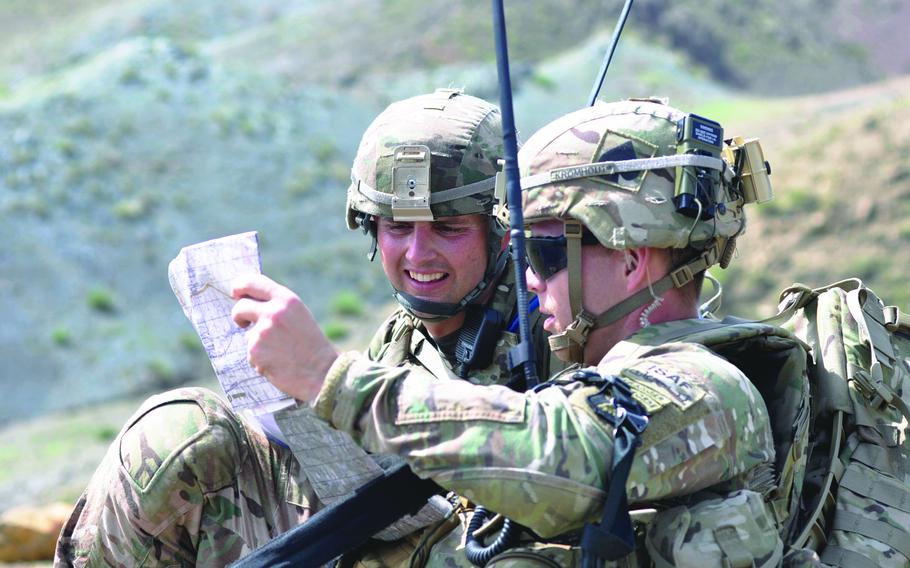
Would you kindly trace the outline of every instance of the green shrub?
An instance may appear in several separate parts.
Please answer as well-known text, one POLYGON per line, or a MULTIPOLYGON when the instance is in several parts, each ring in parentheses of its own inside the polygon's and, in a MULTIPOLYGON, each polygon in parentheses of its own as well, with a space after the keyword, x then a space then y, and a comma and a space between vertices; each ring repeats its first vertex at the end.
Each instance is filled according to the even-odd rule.
POLYGON ((319 163, 323 163, 331 161, 335 159, 339 152, 333 141, 326 139, 321 139, 314 142, 310 145, 315 160, 319 163))
POLYGON ((803 188, 789 188, 776 195, 774 200, 767 203, 762 204, 759 210, 761 213, 773 216, 778 215, 790 215, 800 213, 809 213, 820 208, 822 204, 822 200, 816 193, 811 190, 803 188))
POLYGON ((103 313, 113 313, 117 310, 112 291, 108 289, 100 287, 95 287, 88 291, 87 300, 88 305, 92 310, 103 313))
POLYGON ((535 70, 531 77, 531 82, 546 91, 553 92, 558 85, 554 79, 545 74, 535 70))
POLYGON ((97 130, 89 118, 85 116, 77 116, 66 122, 63 127, 64 132, 74 136, 91 137, 97 135, 97 130))
POLYGON ((327 338, 331 341, 338 341, 344 339, 349 335, 350 331, 347 326, 343 323, 335 321, 330 321, 324 325, 323 330, 327 338))
POLYGON ((192 353, 201 352, 203 349, 199 338, 194 333, 184 332, 179 335, 178 340, 180 347, 184 350, 192 353))
POLYGON ((332 312, 340 316, 358 316, 362 315, 364 310, 362 301, 359 295, 351 291, 342 291, 333 297, 330 303, 332 312))
POLYGON ((883 257, 870 255, 861 255, 848 260, 846 273, 859 278, 868 283, 874 282, 880 275, 886 274, 891 266, 891 260, 883 257))
POLYGON ((168 362, 162 359, 154 359, 147 364, 147 368, 152 377, 152 379, 156 385, 167 386, 173 383, 177 375, 172 365, 168 362))
POLYGON ((123 70, 119 78, 120 83, 124 85, 139 85, 144 83, 145 81, 140 70, 135 65, 131 65, 123 70))
POLYGON ((816 210, 820 204, 820 200, 818 196, 810 190, 802 188, 795 188, 786 193, 784 200, 789 210, 793 212, 810 212, 816 210))
POLYGON ((103 442, 108 442, 113 440, 117 436, 118 432, 117 428, 109 425, 99 425, 95 431, 94 430, 93 437, 97 440, 103 442))
POLYGON ((61 155, 67 158, 74 158, 77 154, 77 144, 69 138, 61 137, 54 141, 54 146, 61 155))
POLYGON ((863 129, 869 132, 873 132, 879 130, 882 124, 882 117, 874 114, 866 117, 863 123, 863 129))
POLYGON ((902 240, 906 240, 910 239, 910 220, 906 220, 899 224, 897 228, 897 237, 902 240))
POLYGON ((66 347, 72 345, 73 337, 70 329, 61 325, 56 327, 52 330, 51 337, 54 344, 61 347, 66 347))
POLYGON ((324 175, 325 180, 344 186, 348 185, 350 183, 351 173, 351 168, 349 163, 341 160, 334 160, 328 167, 326 172, 324 175))
POLYGON ((901 164, 890 178, 893 183, 899 183, 904 181, 910 178, 910 165, 906 164, 901 164))
POLYGON ((298 168, 291 179, 285 185, 286 192, 292 197, 296 197, 305 195, 311 192, 318 182, 316 175, 308 168, 298 168))
POLYGON ((135 220, 143 217, 148 213, 151 208, 151 200, 140 196, 123 199, 114 204, 113 208, 113 212, 116 217, 123 220, 135 220))

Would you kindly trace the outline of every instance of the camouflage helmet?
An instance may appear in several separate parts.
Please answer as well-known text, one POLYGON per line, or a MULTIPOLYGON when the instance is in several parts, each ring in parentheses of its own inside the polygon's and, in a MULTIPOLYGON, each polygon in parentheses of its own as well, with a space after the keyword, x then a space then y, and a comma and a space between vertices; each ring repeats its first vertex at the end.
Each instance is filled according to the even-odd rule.
POLYGON ((405 309, 423 319, 433 321, 449 317, 461 311, 478 297, 504 270, 506 257, 502 249, 502 240, 507 228, 494 214, 496 177, 503 154, 501 119, 499 109, 488 102, 453 89, 439 89, 434 92, 393 103, 374 120, 364 133, 353 164, 347 195, 346 220, 349 229, 361 228, 372 236, 373 243, 368 257, 372 260, 376 252, 376 217, 392 218, 398 221, 432 221, 441 217, 480 214, 488 215, 487 264, 484 276, 474 289, 457 303, 430 302, 395 289, 395 297, 405 309))
POLYGON ((695 276, 717 262, 724 268, 731 260, 736 237, 744 231, 746 222, 743 205, 772 198, 767 168, 757 140, 737 138, 725 141, 722 127, 714 121, 667 106, 663 101, 652 99, 633 99, 614 103, 600 103, 563 116, 535 133, 519 151, 519 165, 522 173, 523 211, 526 225, 545 220, 560 219, 565 223, 566 244, 569 248, 569 282, 572 310, 576 318, 565 333, 550 337, 553 350, 570 349, 570 359, 578 361, 588 332, 595 328, 611 324, 671 288, 686 286, 695 276), (671 273, 631 299, 600 315, 589 314, 581 307, 580 266, 572 266, 573 253, 580 255, 581 235, 586 229, 605 247, 621 251, 641 247, 686 249, 693 257, 672 268, 671 273))
POLYGON ((494 181, 503 153, 501 122, 499 109, 487 102, 452 89, 438 89, 434 93, 410 98, 392 104, 374 120, 363 135, 353 166, 347 200, 347 224, 350 229, 358 228, 357 213, 406 220, 432 220, 439 217, 473 214, 491 214, 494 203, 494 181))

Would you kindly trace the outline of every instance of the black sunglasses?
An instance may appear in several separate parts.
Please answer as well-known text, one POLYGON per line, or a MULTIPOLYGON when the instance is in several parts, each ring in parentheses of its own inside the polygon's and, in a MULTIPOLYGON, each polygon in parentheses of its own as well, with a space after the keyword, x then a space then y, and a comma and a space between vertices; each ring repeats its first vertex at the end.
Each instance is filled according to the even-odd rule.
MULTIPOLYGON (((546 280, 567 267, 567 239, 564 234, 556 237, 548 236, 530 236, 525 238, 526 258, 529 266, 539 278, 546 280)), ((593 234, 585 229, 582 233, 581 245, 596 245, 600 243, 593 234)))

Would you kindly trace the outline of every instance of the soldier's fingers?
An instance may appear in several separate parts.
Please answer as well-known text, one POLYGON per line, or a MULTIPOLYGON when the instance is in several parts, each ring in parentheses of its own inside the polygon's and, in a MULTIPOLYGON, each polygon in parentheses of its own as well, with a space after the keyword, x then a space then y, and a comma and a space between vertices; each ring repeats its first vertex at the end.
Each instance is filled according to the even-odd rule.
POLYGON ((236 302, 231 311, 231 316, 234 322, 243 329, 257 322, 262 312, 262 302, 248 298, 242 298, 236 302))
POLYGON ((265 275, 259 274, 248 274, 236 277, 231 284, 231 294, 234 299, 245 298, 251 298, 257 300, 266 301, 287 289, 265 275))

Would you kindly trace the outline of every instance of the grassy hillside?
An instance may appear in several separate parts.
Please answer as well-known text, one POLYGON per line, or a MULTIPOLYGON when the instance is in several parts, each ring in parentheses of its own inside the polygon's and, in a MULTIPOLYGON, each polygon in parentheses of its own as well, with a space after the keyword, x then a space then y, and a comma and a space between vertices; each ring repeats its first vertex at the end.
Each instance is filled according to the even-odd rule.
MULTIPOLYGON (((427 68, 391 68, 362 77, 356 88, 298 82, 258 61, 255 49, 237 49, 235 58, 226 46, 281 37, 282 25, 346 13, 313 4, 273 9, 237 0, 213 22, 201 5, 184 9, 178 3, 79 4, 72 18, 88 18, 79 57, 50 49, 41 65, 0 98, 0 213, 13 240, 2 256, 0 305, 11 324, 0 328, 0 354, 8 364, 0 379, 6 385, 26 375, 30 381, 0 400, 0 422, 179 384, 211 372, 165 281, 167 263, 183 245, 236 232, 260 230, 265 272, 300 291, 329 331, 340 336, 351 332, 357 322, 339 320, 331 306, 337 294, 354 294, 365 307, 389 297, 377 264, 364 262, 364 236, 345 230, 340 218, 350 162, 363 127, 388 101, 444 85, 465 86, 469 92, 497 100, 496 75, 488 55, 473 63, 478 53, 438 60, 427 68)), ((524 133, 583 103, 609 34, 604 29, 590 34, 585 42, 543 60, 539 45, 527 61, 516 60, 516 111, 524 133)), ((680 56, 646 43, 639 35, 629 33, 603 95, 616 98, 626 92, 670 94, 678 103, 728 92, 680 56)), ((46 36, 66 44, 74 25, 39 11, 32 14, 32 24, 58 30, 46 36)), ((518 47, 544 23, 521 11, 518 47)), ((588 29, 568 27, 547 45, 559 50, 588 29)), ((481 12, 465 9, 465 17, 479 19, 481 12)), ((316 46, 304 43, 299 49, 315 51, 316 46)))
MULTIPOLYGON (((265 271, 302 292, 327 327, 340 337, 357 324, 337 321, 331 306, 336 293, 351 293, 367 306, 388 297, 377 266, 363 262, 363 237, 344 230, 339 216, 348 167, 362 128, 389 101, 442 85, 456 85, 495 101, 497 97, 488 7, 462 1, 304 2, 233 0, 218 5, 160 0, 78 0, 57 11, 14 0, 0 7, 0 30, 8 35, 0 52, 0 208, 12 244, 1 252, 0 303, 10 325, 0 328, 0 354, 7 363, 0 382, 29 381, 0 401, 0 422, 79 404, 170 386, 209 373, 207 362, 165 283, 166 264, 183 245, 252 228, 261 231, 265 271)), ((844 141, 839 138, 823 144, 805 136, 850 111, 834 102, 810 112, 814 100, 784 99, 764 99, 737 88, 751 83, 723 73, 722 68, 745 70, 736 60, 763 49, 769 57, 749 59, 785 67, 793 54, 823 49, 831 39, 810 29, 798 35, 819 0, 786 11, 763 9, 761 21, 731 37, 731 27, 695 17, 699 4, 685 0, 662 12, 646 1, 634 12, 601 96, 609 99, 632 95, 660 95, 726 122, 728 118, 764 130, 780 199, 754 216, 749 238, 777 222, 797 226, 780 232, 795 236, 809 217, 793 213, 800 207, 813 208, 814 219, 855 209, 814 191, 827 169, 807 179, 809 168, 787 163, 844 141), (679 22, 697 22, 717 44, 736 49, 715 49, 710 56, 676 36, 679 22), (785 129, 797 124, 799 139, 785 129)), ((531 1, 508 7, 518 125, 525 137, 551 119, 584 103, 619 9, 587 0, 531 1)), ((741 297, 752 301, 773 288, 760 268, 750 272, 745 261, 730 274, 756 275, 741 297)), ((857 59, 843 56, 835 76, 848 85, 860 77, 847 72, 857 59)), ((718 8, 732 23, 751 13, 737 3, 718 8)), ((843 18, 854 2, 832 1, 831 17, 843 18)), ((874 261, 856 261, 858 272, 874 271, 874 261)), ((818 69, 831 69, 811 58, 818 69)))
MULTIPOLYGON (((497 96, 487 4, 460 1, 228 0, 219 4, 170 0, 74 0, 63 6, 12 0, 0 5, 0 215, 7 246, 0 248, 1 385, 0 507, 74 497, 123 419, 146 393, 186 382, 211 382, 211 369, 166 282, 166 266, 183 245, 231 233, 259 229, 265 271, 300 292, 334 338, 356 345, 387 309, 388 292, 377 265, 364 261, 364 236, 344 230, 340 216, 350 162, 362 129, 386 102, 440 86, 458 86, 495 101, 497 96), (64 408, 83 408, 73 421, 57 412, 64 408)), ((772 166, 776 200, 750 209, 750 224, 732 268, 723 274, 728 312, 763 316, 772 310, 775 292, 797 279, 816 286, 851 274, 863 277, 888 301, 908 307, 906 241, 910 234, 910 129, 900 119, 910 111, 910 79, 897 79, 843 91, 843 86, 908 71, 898 35, 873 33, 910 20, 910 12, 891 0, 811 0, 790 11, 761 10, 756 23, 754 4, 680 1, 659 14, 644 0, 637 4, 606 82, 603 99, 656 94, 724 123, 727 133, 761 137, 772 166), (678 33, 691 22, 719 47, 706 53, 678 33), (785 98, 776 95, 822 88, 828 94, 785 98), (808 8, 830 6, 821 16, 808 8)), ((620 5, 591 0, 508 2, 517 119, 524 138, 543 124, 585 102, 620 5)))
MULTIPOLYGON (((761 132, 771 165, 775 200, 752 208, 747 235, 739 240, 740 257, 722 277, 727 284, 728 311, 751 316, 769 316, 776 303, 776 293, 794 281, 817 287, 846 277, 860 277, 888 303, 910 308, 910 290, 907 285, 910 250, 906 245, 910 236, 910 127, 900 118, 910 113, 910 79, 903 79, 820 97, 777 101, 765 108, 765 127, 758 127, 752 117, 752 131, 761 132)), ((749 118, 742 125, 749 130, 749 118)))
POLYGON ((246 230, 260 230, 265 271, 305 292, 320 317, 329 318, 333 294, 347 290, 375 302, 384 292, 377 267, 364 261, 365 240, 343 228, 341 204, 348 177, 349 153, 374 110, 347 104, 341 95, 288 89, 279 81, 225 70, 204 56, 164 40, 140 38, 122 43, 78 65, 27 83, 0 104, 0 138, 7 141, 0 150, 0 210, 10 243, 2 253, 4 294, 0 302, 10 324, 0 328, 0 352, 7 363, 2 381, 27 379, 35 388, 20 388, 0 401, 0 418, 7 420, 76 403, 169 386, 207 370, 208 365, 166 282, 166 264, 186 244, 246 230), (328 254, 338 262, 323 263, 328 254))

